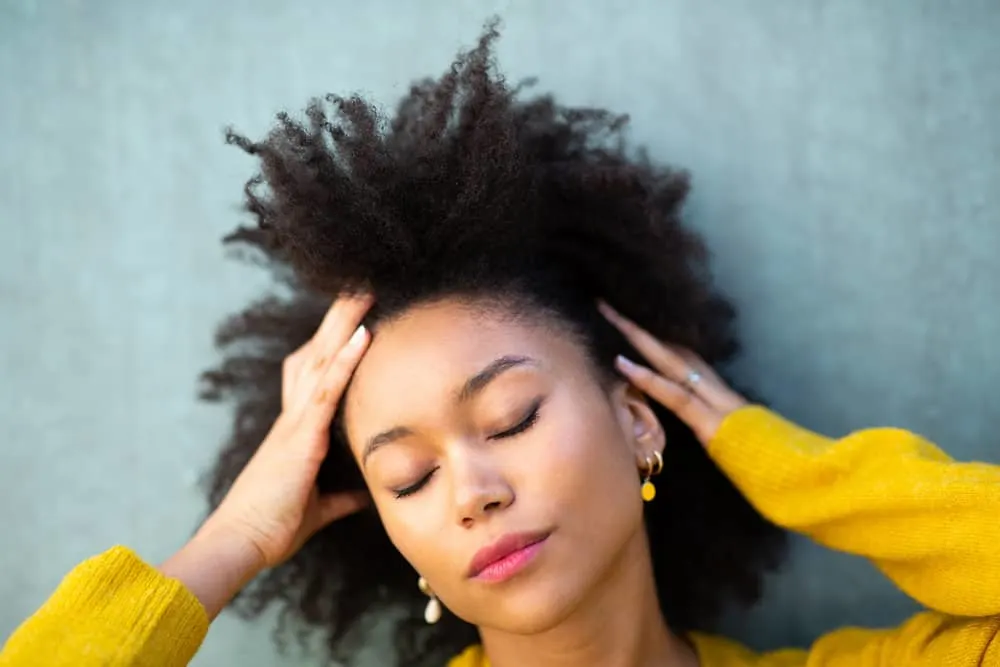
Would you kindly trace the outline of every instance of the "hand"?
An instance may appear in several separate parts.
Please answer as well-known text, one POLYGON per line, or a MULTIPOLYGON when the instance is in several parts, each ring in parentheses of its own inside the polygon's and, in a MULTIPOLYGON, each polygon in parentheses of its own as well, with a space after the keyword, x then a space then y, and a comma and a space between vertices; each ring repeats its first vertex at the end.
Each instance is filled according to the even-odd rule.
POLYGON ((264 567, 273 567, 287 560, 320 528, 363 507, 367 501, 367 493, 340 493, 321 497, 316 487, 316 477, 328 450, 330 424, 342 394, 367 345, 368 333, 359 323, 372 302, 368 297, 338 299, 329 310, 314 337, 285 359, 282 376, 282 412, 267 436, 209 520, 217 528, 224 526, 247 539, 260 553, 264 567))
POLYGON ((342 394, 369 341, 369 334, 359 323, 373 300, 369 297, 340 298, 331 306, 314 337, 286 359, 282 371, 282 412, 264 440, 220 504, 190 542, 160 569, 188 586, 204 605, 211 619, 241 588, 262 570, 284 563, 319 529, 364 507, 369 501, 365 492, 342 493, 320 496, 316 484, 316 477, 329 447, 329 427, 342 394))
POLYGON ((708 446, 725 417, 748 402, 734 391, 699 357, 691 351, 664 343, 618 313, 606 303, 599 302, 599 310, 652 365, 652 369, 638 364, 622 356, 616 358, 616 367, 631 383, 675 414, 691 429, 702 444, 708 446))

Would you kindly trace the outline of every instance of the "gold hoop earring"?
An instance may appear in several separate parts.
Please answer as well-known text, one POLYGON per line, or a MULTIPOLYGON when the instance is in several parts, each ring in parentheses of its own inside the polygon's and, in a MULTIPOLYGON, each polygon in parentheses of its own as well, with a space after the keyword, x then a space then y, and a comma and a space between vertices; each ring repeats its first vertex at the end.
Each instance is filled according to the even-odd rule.
POLYGON ((658 475, 662 472, 664 465, 664 461, 662 456, 659 450, 654 450, 653 453, 655 468, 651 471, 651 475, 654 476, 658 475))
POLYGON ((438 622, 442 615, 442 607, 440 602, 437 597, 431 589, 426 579, 421 575, 418 580, 418 587, 420 591, 429 597, 424 613, 424 619, 429 624, 434 624, 438 622))
POLYGON ((645 457, 645 476, 640 490, 642 499, 646 502, 650 502, 656 497, 656 489, 650 478, 661 473, 664 464, 662 456, 658 450, 653 450, 652 455, 652 461, 650 456, 645 457))

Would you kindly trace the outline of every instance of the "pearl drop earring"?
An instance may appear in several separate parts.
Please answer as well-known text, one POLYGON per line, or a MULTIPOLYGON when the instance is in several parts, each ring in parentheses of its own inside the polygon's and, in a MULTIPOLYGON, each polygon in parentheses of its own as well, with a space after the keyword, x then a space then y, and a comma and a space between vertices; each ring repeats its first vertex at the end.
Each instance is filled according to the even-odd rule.
POLYGON ((440 602, 437 597, 431 589, 426 579, 421 575, 418 580, 418 587, 420 591, 429 597, 424 613, 424 619, 429 624, 434 624, 438 622, 442 615, 442 607, 440 602))

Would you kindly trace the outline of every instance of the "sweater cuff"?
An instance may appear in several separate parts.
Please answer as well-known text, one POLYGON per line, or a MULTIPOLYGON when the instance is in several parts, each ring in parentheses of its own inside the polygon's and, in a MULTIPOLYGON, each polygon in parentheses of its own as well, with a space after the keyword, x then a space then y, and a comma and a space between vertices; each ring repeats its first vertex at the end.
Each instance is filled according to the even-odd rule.
POLYGON ((80 617, 79 610, 86 610, 84 616, 99 621, 109 636, 117 636, 117 645, 127 652, 138 651, 141 655, 156 656, 159 664, 187 664, 194 656, 207 633, 209 622, 205 609, 193 594, 177 580, 169 578, 142 560, 132 551, 122 546, 116 546, 102 554, 83 562, 67 576, 41 613, 66 618, 80 617))
POLYGON ((732 412, 725 418, 707 448, 710 455, 722 469, 732 476, 742 478, 741 471, 768 471, 766 476, 775 486, 782 486, 789 481, 794 481, 800 474, 802 462, 831 448, 831 440, 797 425, 766 408, 758 405, 747 405, 732 412))

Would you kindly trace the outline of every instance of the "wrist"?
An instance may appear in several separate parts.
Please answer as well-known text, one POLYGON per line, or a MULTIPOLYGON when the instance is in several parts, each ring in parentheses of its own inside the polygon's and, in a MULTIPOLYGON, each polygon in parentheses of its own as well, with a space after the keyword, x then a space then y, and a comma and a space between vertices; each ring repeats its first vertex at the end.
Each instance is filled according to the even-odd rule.
POLYGON ((210 619, 214 619, 229 603, 239 591, 257 576, 265 567, 263 556, 253 543, 235 531, 214 523, 211 517, 186 544, 159 568, 167 576, 178 580, 193 593, 203 605, 210 619))
POLYGON ((199 549, 215 553, 229 571, 240 574, 242 578, 251 579, 268 567, 263 553, 254 542, 242 531, 210 516, 198 530, 188 544, 197 543, 199 549))

